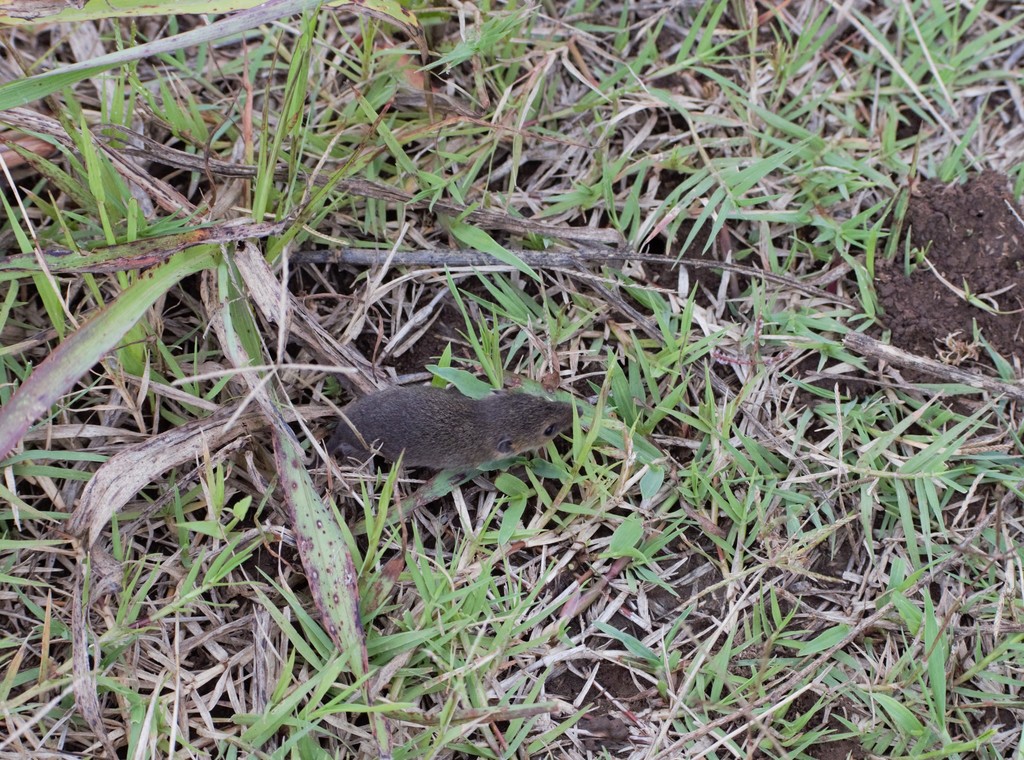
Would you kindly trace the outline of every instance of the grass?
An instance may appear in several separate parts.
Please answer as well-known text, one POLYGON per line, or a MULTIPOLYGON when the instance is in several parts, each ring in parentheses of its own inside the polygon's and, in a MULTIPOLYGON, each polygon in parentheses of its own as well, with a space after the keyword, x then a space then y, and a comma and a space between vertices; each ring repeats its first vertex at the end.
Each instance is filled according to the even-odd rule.
POLYGON ((858 10, 815 0, 772 6, 722 2, 654 8, 597 3, 410 7, 434 58, 423 70, 417 40, 376 17, 310 10, 222 38, 188 15, 157 23, 93 20, 78 28, 99 46, 85 49, 66 26, 6 28, 0 105, 46 90, 47 97, 1 113, 6 219, 0 229, 0 519, 0 751, 9 755, 523 757, 1005 758, 1020 752, 1024 653, 1020 598, 1022 449, 1017 408, 962 386, 913 386, 842 347, 848 331, 885 327, 873 291, 874 262, 908 255, 900 229, 911 186, 921 177, 959 179, 985 165, 1007 173, 1016 198, 1024 188, 1017 52, 1024 43, 1024 21, 1008 5, 876 4, 858 10), (468 392, 511 384, 577 401, 573 434, 531 457, 472 479, 342 470, 321 448, 338 404, 385 381, 385 368, 410 381, 452 381, 468 392), (647 258, 567 269, 525 263, 516 252, 607 248, 614 240, 647 258), (310 251, 343 247, 396 252, 380 267, 306 263, 310 251), (448 266, 402 267, 402 250, 435 250, 448 266), (95 59, 146 41, 165 45, 144 59, 125 51, 101 73, 95 59), (492 253, 493 267, 459 266, 454 248, 492 253), (15 75, 81 65, 29 87, 15 75), (175 33, 200 44, 166 44, 175 33))

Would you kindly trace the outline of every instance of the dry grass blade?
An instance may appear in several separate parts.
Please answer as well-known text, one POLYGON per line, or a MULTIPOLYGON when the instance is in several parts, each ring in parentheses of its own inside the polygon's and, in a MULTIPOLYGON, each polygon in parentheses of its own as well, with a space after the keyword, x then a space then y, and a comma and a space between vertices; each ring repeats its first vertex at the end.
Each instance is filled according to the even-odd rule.
MULTIPOLYGON (((115 169, 125 178, 140 185, 163 210, 173 215, 187 216, 194 208, 183 195, 166 183, 146 172, 142 172, 126 157, 97 141, 96 148, 108 158, 115 169)), ((49 137, 58 144, 71 151, 76 151, 80 148, 68 134, 65 123, 51 117, 27 108, 13 108, 4 110, 0 109, 0 122, 49 137)), ((12 146, 21 157, 45 173, 43 155, 50 150, 30 155, 24 148, 12 146)), ((87 137, 92 142, 92 134, 87 137)))
MULTIPOLYGON (((108 735, 103 719, 103 712, 100 706, 97 688, 96 673, 90 662, 89 654, 92 649, 89 641, 91 632, 88 623, 89 600, 88 563, 82 560, 78 565, 75 578, 71 620, 73 651, 74 694, 77 709, 104 748, 108 757, 116 757, 117 753, 108 735)), ((97 664, 100 658, 97 650, 97 664)))
POLYGON ((225 407, 207 417, 184 424, 162 435, 124 449, 104 463, 88 482, 79 503, 66 524, 68 532, 81 538, 86 547, 92 546, 117 512, 146 485, 170 469, 201 460, 204 454, 220 449, 239 437, 253 434, 255 430, 265 426, 261 414, 253 412, 241 413, 240 407, 225 407))

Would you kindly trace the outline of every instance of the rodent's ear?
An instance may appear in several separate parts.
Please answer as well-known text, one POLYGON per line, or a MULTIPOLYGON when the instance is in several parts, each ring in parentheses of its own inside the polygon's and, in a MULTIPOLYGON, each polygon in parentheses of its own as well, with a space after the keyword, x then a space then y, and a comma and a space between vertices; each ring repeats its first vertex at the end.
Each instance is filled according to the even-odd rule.
POLYGON ((508 438, 504 438, 499 440, 496 447, 499 453, 507 455, 514 453, 513 448, 513 441, 508 438))

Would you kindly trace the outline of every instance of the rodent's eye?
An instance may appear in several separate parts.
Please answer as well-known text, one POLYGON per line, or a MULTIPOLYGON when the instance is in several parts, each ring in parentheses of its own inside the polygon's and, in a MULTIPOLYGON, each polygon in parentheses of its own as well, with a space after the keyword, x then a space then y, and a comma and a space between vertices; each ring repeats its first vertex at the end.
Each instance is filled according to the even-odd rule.
POLYGON ((507 438, 500 440, 497 444, 497 451, 502 454, 513 454, 513 444, 512 440, 507 438))
POLYGON ((545 428, 543 432, 543 436, 548 438, 553 437, 557 434, 558 430, 558 426, 556 423, 552 423, 545 428))

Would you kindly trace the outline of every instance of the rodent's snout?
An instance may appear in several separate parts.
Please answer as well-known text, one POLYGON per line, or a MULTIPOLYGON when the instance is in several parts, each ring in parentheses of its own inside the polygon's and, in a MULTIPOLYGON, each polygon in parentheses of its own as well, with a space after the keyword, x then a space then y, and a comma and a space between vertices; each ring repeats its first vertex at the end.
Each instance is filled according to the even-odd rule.
POLYGON ((523 453, 544 445, 569 428, 572 423, 573 413, 571 404, 538 399, 524 394, 503 397, 505 400, 501 422, 494 420, 494 427, 497 434, 493 441, 494 451, 502 458, 523 453))

